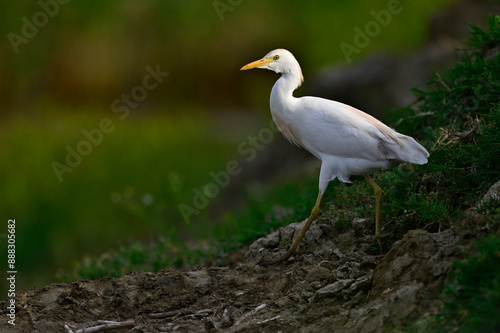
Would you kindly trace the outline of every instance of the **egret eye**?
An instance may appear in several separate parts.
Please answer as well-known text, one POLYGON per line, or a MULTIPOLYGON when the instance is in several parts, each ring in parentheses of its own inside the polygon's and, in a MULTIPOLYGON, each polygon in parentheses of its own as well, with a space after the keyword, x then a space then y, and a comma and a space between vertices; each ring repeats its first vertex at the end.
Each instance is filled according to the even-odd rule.
POLYGON ((275 57, 274 55, 272 59, 276 61, 277 60, 281 57, 279 55, 275 55, 275 57))

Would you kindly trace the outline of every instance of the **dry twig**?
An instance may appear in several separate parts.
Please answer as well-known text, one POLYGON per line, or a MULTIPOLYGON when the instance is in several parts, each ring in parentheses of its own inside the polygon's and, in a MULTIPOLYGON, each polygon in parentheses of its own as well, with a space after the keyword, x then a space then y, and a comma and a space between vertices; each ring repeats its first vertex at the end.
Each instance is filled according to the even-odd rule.
MULTIPOLYGON (((128 320, 123 322, 105 321, 99 321, 100 325, 95 326, 81 329, 75 331, 75 333, 91 333, 102 332, 113 329, 122 329, 129 328, 134 326, 134 320, 128 320)), ((66 324, 65 327, 68 331, 68 333, 73 333, 66 324)))
POLYGON ((174 310, 176 311, 172 311, 160 313, 156 313, 148 314, 148 317, 152 319, 161 319, 165 318, 170 317, 181 315, 189 315, 194 313, 193 311, 187 310, 174 310))

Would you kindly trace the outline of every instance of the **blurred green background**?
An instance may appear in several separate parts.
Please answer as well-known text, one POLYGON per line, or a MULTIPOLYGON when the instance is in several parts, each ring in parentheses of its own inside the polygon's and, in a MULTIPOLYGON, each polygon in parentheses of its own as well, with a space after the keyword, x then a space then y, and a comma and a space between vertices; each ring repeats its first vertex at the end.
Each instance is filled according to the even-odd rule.
MULTIPOLYGON (((228 161, 242 159, 237 147, 243 140, 269 124, 268 100, 271 87, 277 77, 274 73, 238 72, 244 64, 260 58, 270 50, 281 47, 291 50, 300 61, 306 80, 325 66, 347 62, 339 47, 342 42, 353 44, 354 26, 362 27, 373 18, 369 11, 387 9, 388 0, 310 1, 287 0, 263 1, 164 1, 156 0, 134 1, 71 1, 64 4, 54 0, 33 1, 3 1, 0 13, 0 30, 4 38, 0 48, 0 97, 1 101, 0 128, 0 209, 4 227, 0 231, 2 256, 6 251, 7 219, 16 219, 16 261, 18 289, 40 287, 55 280, 57 269, 66 269, 86 256, 95 256, 130 241, 153 241, 161 235, 182 239, 201 235, 217 221, 211 220, 211 206, 216 205, 230 211, 232 202, 222 189, 220 194, 186 224, 178 208, 180 203, 192 204, 195 188, 201 188, 211 180, 209 173, 224 170, 228 161), (110 120, 112 126, 71 171, 63 173, 60 182, 53 167, 54 161, 64 164, 69 149, 84 149, 81 142, 87 139, 83 132, 96 129, 104 117, 110 120), (139 94, 149 67, 169 74, 130 108, 127 118, 111 106, 113 102, 134 91, 139 94)), ((373 51, 406 52, 417 48, 425 42, 430 18, 435 11, 452 2, 448 0, 401 1, 402 9, 354 59, 362 59, 373 51)))

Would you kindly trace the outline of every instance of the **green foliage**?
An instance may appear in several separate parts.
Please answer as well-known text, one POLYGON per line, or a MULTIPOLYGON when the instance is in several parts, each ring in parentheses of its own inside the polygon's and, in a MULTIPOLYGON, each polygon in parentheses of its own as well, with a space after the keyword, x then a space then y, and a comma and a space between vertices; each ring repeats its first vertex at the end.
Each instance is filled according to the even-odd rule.
MULTIPOLYGON (((497 172, 500 161, 500 134, 498 130, 500 123, 500 64, 498 52, 492 48, 500 43, 500 23, 492 17, 490 21, 490 32, 483 32, 475 26, 470 48, 464 51, 463 60, 441 74, 436 74, 429 84, 430 91, 416 90, 418 97, 418 109, 407 108, 400 111, 396 116, 402 118, 397 129, 404 133, 412 133, 423 140, 424 145, 432 145, 431 154, 428 164, 419 168, 419 192, 440 202, 451 211, 460 211, 471 207, 498 178, 497 172)), ((452 220, 457 215, 451 215, 452 220)))
POLYGON ((107 252, 98 257, 86 257, 81 261, 77 262, 71 271, 61 270, 58 274, 59 279, 65 281, 69 281, 81 279, 97 279, 105 277, 120 277, 132 271, 151 271, 153 272, 165 267, 178 267, 183 265, 187 265, 191 266, 199 263, 204 258, 216 255, 208 250, 201 247, 196 248, 189 248, 184 244, 176 242, 164 237, 159 237, 161 238, 153 243, 145 244, 138 242, 132 244, 120 246, 119 250, 107 252))
MULTIPOLYGON (((184 109, 186 116, 177 116, 156 114, 142 117, 134 115, 122 121, 114 114, 105 115, 114 121, 115 131, 103 136, 102 142, 69 173, 63 173, 63 182, 59 181, 52 167, 54 160, 65 164, 66 146, 76 147, 79 142, 85 139, 81 129, 94 129, 104 116, 93 109, 80 110, 70 115, 66 108, 58 109, 53 106, 36 113, 38 122, 29 121, 20 116, 7 120, 0 135, 0 172, 5 175, 0 188, 0 210, 6 216, 16 219, 17 264, 25 271, 20 278, 20 286, 30 287, 53 281, 56 267, 67 266, 72 260, 86 256, 96 256, 121 244, 125 244, 132 238, 138 242, 156 238, 159 233, 176 241, 186 226, 178 208, 179 203, 192 204, 192 189, 209 181, 209 171, 222 169, 225 161, 234 156, 235 148, 233 141, 242 138, 226 136, 225 140, 213 135, 213 124, 208 117, 195 110, 184 109), (197 162, 193 163, 193 153, 197 162)), ((203 210, 198 217, 203 219, 208 210, 203 210)))
POLYGON ((191 237, 187 242, 173 237, 166 238, 161 236, 158 241, 148 244, 138 242, 121 246, 118 250, 109 251, 98 257, 87 257, 82 261, 77 262, 71 270, 60 270, 59 279, 66 281, 85 278, 90 279, 96 279, 111 276, 121 276, 131 271, 156 271, 161 268, 168 267, 191 266, 201 264, 206 260, 211 260, 250 244, 253 240, 266 234, 271 230, 285 225, 291 221, 300 220, 307 217, 316 197, 316 183, 314 178, 301 183, 287 182, 263 191, 253 191, 249 189, 246 192, 246 207, 240 211, 227 210, 221 223, 211 226, 209 222, 196 221, 197 230, 190 232, 191 237))

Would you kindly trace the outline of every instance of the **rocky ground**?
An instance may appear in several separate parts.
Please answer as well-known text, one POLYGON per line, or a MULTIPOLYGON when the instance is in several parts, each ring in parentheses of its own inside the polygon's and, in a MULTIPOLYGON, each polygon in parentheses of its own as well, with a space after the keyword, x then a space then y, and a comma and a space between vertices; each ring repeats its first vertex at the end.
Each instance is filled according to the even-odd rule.
MULTIPOLYGON (((439 312, 442 304, 438 297, 453 262, 462 259, 462 249, 476 237, 494 231, 499 222, 483 222, 476 209, 471 209, 458 227, 433 233, 423 230, 412 230, 393 244, 384 254, 380 254, 373 235, 373 219, 355 219, 349 231, 339 233, 330 225, 320 220, 312 225, 304 237, 296 254, 286 262, 266 267, 258 264, 282 255, 304 223, 293 223, 258 240, 249 247, 227 256, 228 266, 197 267, 183 270, 167 269, 154 273, 132 273, 122 277, 50 285, 38 290, 17 292, 15 326, 10 325, 6 300, 0 301, 0 332, 18 332, 161 332, 380 332, 407 324, 439 312)), ((500 197, 500 181, 485 194, 477 208, 500 197)))
POLYGON ((156 273, 132 273, 123 277, 49 285, 41 289, 18 293, 15 327, 7 323, 6 301, 0 303, 4 313, 0 316, 1 332, 92 332, 83 328, 93 328, 93 332, 103 331, 113 325, 122 325, 110 332, 379 332, 437 312, 441 304, 437 298, 452 262, 460 257, 458 246, 467 242, 468 234, 446 230, 436 233, 419 230, 412 231, 395 243, 387 253, 381 255, 374 251, 371 220, 357 220, 353 230, 339 234, 330 225, 319 223, 313 224, 301 243, 299 250, 288 262, 269 267, 259 266, 258 261, 271 259, 283 253, 293 237, 300 229, 301 223, 292 224, 258 240, 247 249, 245 255, 232 255, 232 265, 225 267, 200 267, 187 270, 166 269, 156 273))

